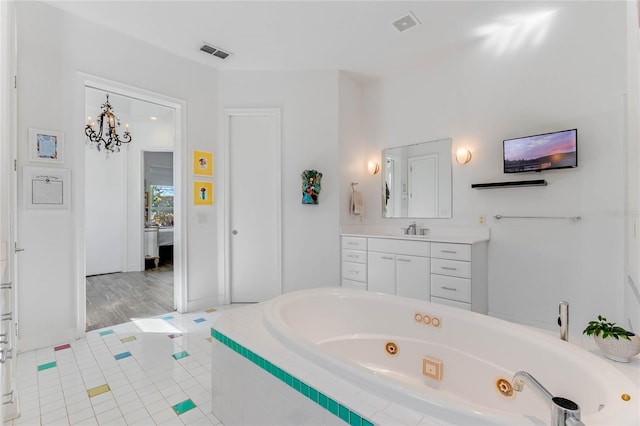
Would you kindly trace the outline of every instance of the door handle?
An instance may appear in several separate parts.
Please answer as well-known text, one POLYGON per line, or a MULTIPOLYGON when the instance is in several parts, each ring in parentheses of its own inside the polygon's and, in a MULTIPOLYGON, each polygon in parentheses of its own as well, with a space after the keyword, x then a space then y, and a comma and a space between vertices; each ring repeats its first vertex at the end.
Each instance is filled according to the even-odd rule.
POLYGON ((22 252, 26 250, 23 248, 17 248, 17 246, 14 250, 14 252, 22 252))
POLYGON ((232 234, 235 235, 239 234, 238 233, 238 231, 236 230, 232 230, 232 234))

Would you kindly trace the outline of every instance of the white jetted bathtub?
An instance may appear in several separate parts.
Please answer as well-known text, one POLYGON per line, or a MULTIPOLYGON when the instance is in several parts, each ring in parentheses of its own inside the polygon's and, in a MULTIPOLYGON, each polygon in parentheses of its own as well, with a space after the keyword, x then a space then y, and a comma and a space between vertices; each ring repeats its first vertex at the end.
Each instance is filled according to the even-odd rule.
POLYGON ((265 304, 264 317, 266 327, 288 348, 323 367, 351 380, 357 385, 446 423, 464 425, 495 424, 514 424, 542 425, 550 422, 550 408, 527 383, 521 392, 512 391, 511 382, 515 372, 526 371, 553 395, 569 399, 580 405, 582 421, 587 425, 640 425, 640 401, 639 386, 610 364, 585 350, 542 332, 494 318, 441 305, 400 297, 340 288, 299 291, 280 296, 265 304))

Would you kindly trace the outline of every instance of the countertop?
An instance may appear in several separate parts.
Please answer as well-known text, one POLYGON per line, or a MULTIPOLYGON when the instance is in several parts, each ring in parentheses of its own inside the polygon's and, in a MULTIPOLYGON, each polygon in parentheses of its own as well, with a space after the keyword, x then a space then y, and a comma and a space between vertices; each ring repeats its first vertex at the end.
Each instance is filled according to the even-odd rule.
POLYGON ((472 244, 485 241, 489 241, 489 236, 455 235, 417 235, 395 234, 380 234, 358 233, 342 233, 341 236, 354 237, 377 238, 407 240, 449 243, 466 244, 472 244))

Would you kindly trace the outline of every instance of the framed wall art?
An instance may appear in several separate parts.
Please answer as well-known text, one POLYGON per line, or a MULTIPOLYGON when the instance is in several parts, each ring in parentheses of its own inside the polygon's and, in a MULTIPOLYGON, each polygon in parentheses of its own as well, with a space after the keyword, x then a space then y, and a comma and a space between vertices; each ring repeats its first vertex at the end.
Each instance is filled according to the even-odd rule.
POLYGON ((64 134, 61 132, 29 128, 29 143, 30 161, 43 162, 53 164, 64 164, 64 134))
POLYGON ((194 205, 213 205, 213 182, 207 181, 194 181, 194 205))
POLYGON ((46 168, 23 166, 23 180, 24 200, 25 208, 30 209, 70 209, 70 196, 71 190, 70 169, 54 168, 46 168))
POLYGON ((213 153, 209 152, 201 151, 193 151, 193 161, 194 175, 213 176, 213 153))

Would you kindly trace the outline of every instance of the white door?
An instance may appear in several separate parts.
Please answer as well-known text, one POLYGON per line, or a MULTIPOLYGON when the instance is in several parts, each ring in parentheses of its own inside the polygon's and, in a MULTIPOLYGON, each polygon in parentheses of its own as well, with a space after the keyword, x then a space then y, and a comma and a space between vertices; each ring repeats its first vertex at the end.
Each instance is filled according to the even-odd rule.
POLYGON ((408 161, 409 169, 409 202, 408 217, 438 217, 438 188, 439 182, 438 175, 438 154, 410 158, 408 161))
POLYGON ((16 73, 16 56, 14 38, 14 2, 0 2, 0 158, 0 422, 7 421, 18 416, 18 407, 15 391, 15 379, 16 361, 14 356, 16 351, 17 333, 16 285, 18 279, 16 263, 20 248, 16 246, 17 171, 14 167, 17 149, 16 124, 17 120, 16 87, 10 83, 16 73))
POLYGON ((226 110, 226 126, 229 160, 229 217, 228 224, 231 232, 229 244, 229 286, 231 303, 260 302, 281 294, 281 239, 280 118, 279 109, 265 110, 226 110))

